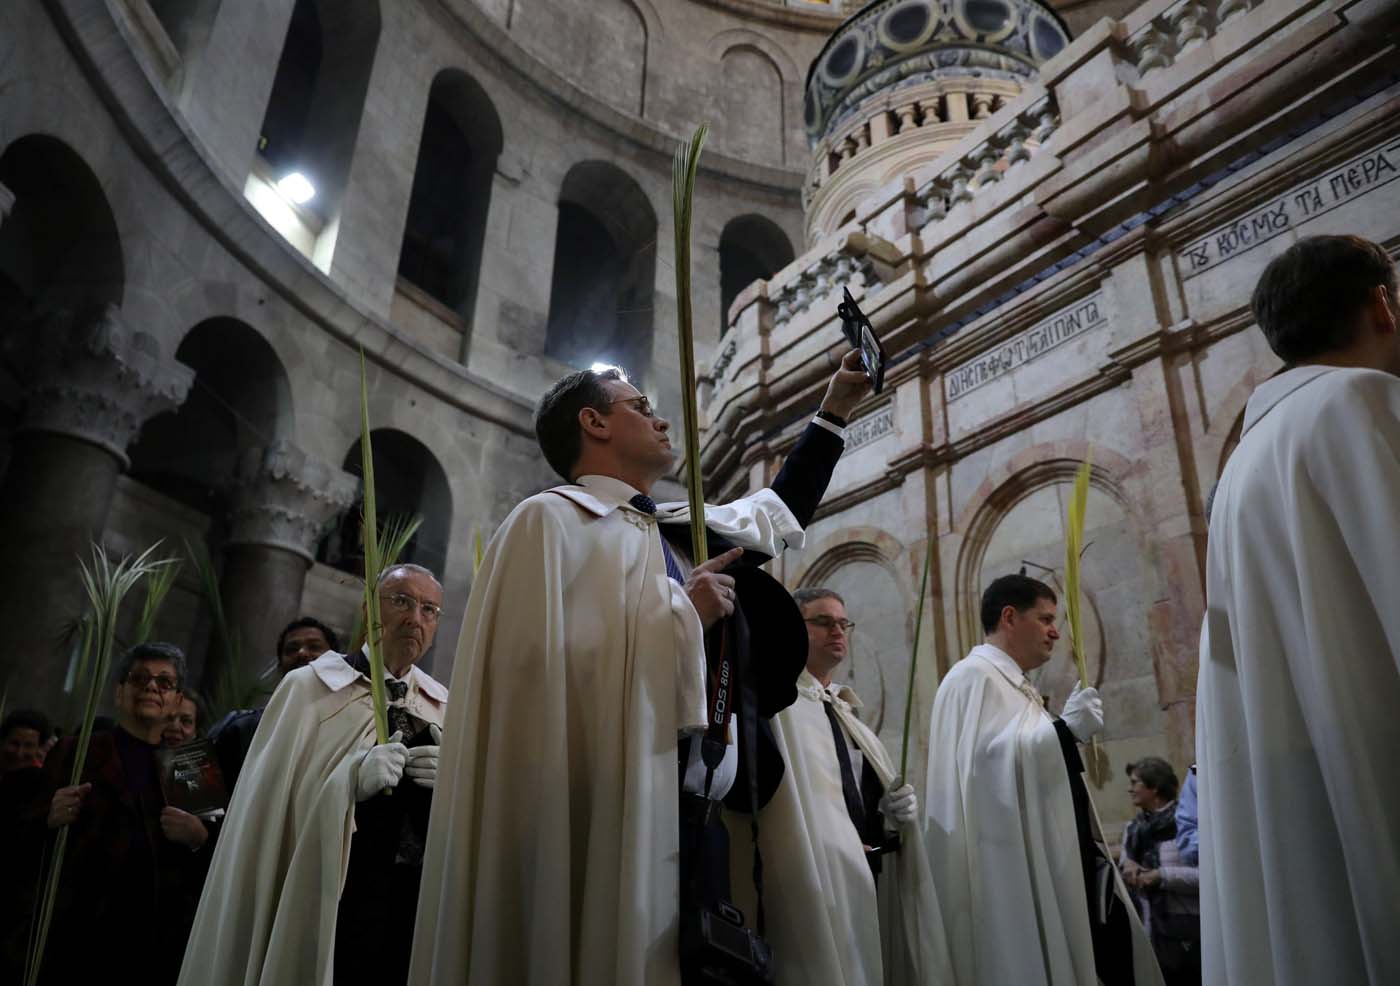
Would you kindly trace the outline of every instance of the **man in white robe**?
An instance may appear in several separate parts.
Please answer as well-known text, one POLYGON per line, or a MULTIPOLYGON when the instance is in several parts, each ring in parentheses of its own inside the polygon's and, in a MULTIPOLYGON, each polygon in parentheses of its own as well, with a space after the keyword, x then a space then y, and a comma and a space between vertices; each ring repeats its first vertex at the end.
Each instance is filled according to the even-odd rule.
MULTIPOLYGON (((447 689, 415 665, 432 644, 442 601, 442 587, 427 569, 405 564, 386 571, 380 581, 386 682, 403 697, 391 700, 390 721, 400 727, 388 743, 376 745, 372 701, 363 652, 348 656, 329 651, 283 678, 260 721, 232 798, 200 901, 180 975, 180 986, 330 986, 350 982, 404 980, 415 892, 388 903, 397 908, 401 927, 380 927, 373 937, 354 927, 355 941, 337 941, 339 923, 364 924, 362 913, 344 914, 341 897, 352 868, 371 882, 396 865, 403 848, 395 830, 388 841, 374 839, 372 853, 390 853, 386 859, 368 859, 356 831, 363 814, 407 809, 420 794, 405 788, 394 793, 397 803, 365 805, 407 777, 426 795, 436 781, 438 743, 405 746, 410 728, 436 740, 446 711, 447 689)), ((369 888, 355 900, 374 899, 369 888)))
MULTIPOLYGON (((661 535, 661 526, 686 519, 685 511, 656 506, 646 494, 673 466, 668 424, 618 371, 581 371, 558 382, 541 402, 535 423, 542 450, 555 471, 572 482, 522 501, 492 538, 471 594, 454 670, 455 702, 447 723, 440 784, 430 827, 410 982, 418 986, 673 986, 682 980, 678 952, 681 774, 687 785, 707 773, 697 757, 681 763, 681 737, 696 737, 708 722, 704 629, 730 614, 735 606, 735 579, 722 571, 744 551, 770 556, 802 542, 801 518, 816 507, 767 489, 722 508, 706 508, 706 530, 732 548, 691 572, 661 535)), ((841 419, 866 388, 850 357, 834 377, 823 412, 841 419)), ((835 446, 816 470, 819 499, 841 447, 840 427, 827 421, 806 437, 835 446)), ((716 799, 734 782, 733 758, 727 752, 709 792, 716 799)))
POLYGON ((1163 982, 1149 943, 1109 855, 1083 777, 1076 742, 1087 742, 1103 729, 1102 702, 1094 688, 1076 688, 1055 720, 1025 673, 1048 662, 1056 640, 1056 596, 1048 585, 1022 575, 996 578, 982 596, 980 616, 987 639, 947 673, 935 697, 930 729, 925 828, 930 860, 957 981, 961 984, 1014 984, 1020 986, 1159 986, 1163 982))
MULTIPOLYGON (((787 769, 774 799, 759 813, 759 840, 765 872, 765 905, 779 986, 876 986, 887 982, 951 986, 953 981, 922 838, 917 826, 917 800, 913 787, 896 779, 895 766, 877 735, 855 715, 861 704, 852 689, 831 680, 847 657, 852 628, 842 597, 832 590, 816 588, 795 592, 808 632, 808 665, 798 680, 798 701, 774 717, 774 732, 787 769)), ((747 815, 730 817, 735 885, 750 864, 747 815)))
POLYGON ((1286 369, 1257 388, 1246 406, 1241 439, 1222 475, 1211 510, 1206 572, 1207 610, 1201 645, 1197 705, 1203 981, 1209 985, 1400 984, 1400 795, 1394 758, 1400 749, 1400 311, 1395 266, 1381 247, 1354 237, 1328 236, 1302 239, 1269 264, 1253 294, 1253 314, 1286 369))

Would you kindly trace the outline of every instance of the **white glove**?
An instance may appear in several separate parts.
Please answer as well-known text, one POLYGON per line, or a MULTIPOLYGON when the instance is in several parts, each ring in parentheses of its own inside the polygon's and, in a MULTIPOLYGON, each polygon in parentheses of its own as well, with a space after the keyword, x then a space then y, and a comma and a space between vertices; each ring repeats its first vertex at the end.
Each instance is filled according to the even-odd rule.
POLYGON ((917 814, 917 797, 911 784, 905 784, 886 793, 879 802, 878 809, 882 815, 900 825, 915 821, 917 814))
POLYGON ((1074 735, 1081 743, 1087 743, 1104 729, 1103 702, 1096 688, 1076 685, 1064 705, 1061 717, 1074 735))
POLYGON ((359 764, 356 788, 356 801, 364 801, 385 789, 396 786, 402 777, 409 752, 401 741, 403 733, 395 732, 387 743, 371 747, 364 755, 359 764))
POLYGON ((431 789, 435 787, 438 768, 441 736, 441 731, 437 725, 429 723, 430 735, 433 741, 433 745, 422 745, 408 749, 404 774, 416 784, 431 789))

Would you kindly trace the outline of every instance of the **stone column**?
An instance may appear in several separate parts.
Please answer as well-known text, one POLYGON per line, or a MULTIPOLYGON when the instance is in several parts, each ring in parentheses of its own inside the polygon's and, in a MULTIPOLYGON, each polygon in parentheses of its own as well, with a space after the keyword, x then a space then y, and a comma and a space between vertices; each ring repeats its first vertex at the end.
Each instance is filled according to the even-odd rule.
POLYGON ((125 450, 147 419, 181 405, 195 376, 189 367, 160 358, 154 338, 126 327, 114 305, 94 319, 74 320, 71 315, 57 316, 41 327, 46 339, 30 371, 24 411, 0 494, 0 539, 8 559, 0 571, 0 620, 9 639, 0 656, 0 680, 8 681, 11 707, 28 703, 57 716, 70 711, 61 698, 69 653, 60 645, 65 629, 84 613, 88 604, 79 579, 78 558, 91 559, 91 543, 101 541, 118 476, 129 464, 125 450))
MULTIPOLYGON (((353 476, 311 458, 288 442, 280 441, 266 447, 247 449, 237 464, 221 585, 225 615, 231 632, 238 635, 245 670, 256 675, 273 659, 278 632, 298 615, 307 571, 313 562, 315 548, 327 526, 356 501, 359 481, 353 476)), ((204 689, 211 690, 220 678, 222 655, 212 648, 203 676, 204 689)))

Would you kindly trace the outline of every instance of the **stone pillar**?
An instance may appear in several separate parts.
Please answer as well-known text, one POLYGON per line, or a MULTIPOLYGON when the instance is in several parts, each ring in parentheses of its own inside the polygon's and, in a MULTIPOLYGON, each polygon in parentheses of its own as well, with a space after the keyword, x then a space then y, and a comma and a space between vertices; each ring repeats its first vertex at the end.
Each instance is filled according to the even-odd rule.
MULTIPOLYGON (((267 447, 247 449, 237 465, 221 584, 223 605, 230 631, 238 635, 246 671, 256 675, 273 659, 277 635, 299 612, 306 574, 313 562, 315 548, 327 526, 356 501, 359 480, 345 472, 315 460, 288 442, 278 441, 267 447)), ((213 647, 202 678, 206 692, 215 687, 220 675, 223 655, 213 647)))
POLYGON ((59 717, 71 709, 61 697, 69 652, 60 645, 65 629, 84 613, 88 603, 79 578, 78 559, 90 560, 92 542, 100 543, 119 474, 127 467, 126 449, 147 419, 181 405, 195 375, 190 368, 161 358, 153 338, 126 328, 116 307, 109 307, 94 320, 75 320, 64 314, 42 327, 49 340, 31 368, 25 406, 0 494, 0 540, 10 561, 0 569, 0 617, 9 637, 0 659, 0 680, 8 681, 11 706, 28 703, 59 717))

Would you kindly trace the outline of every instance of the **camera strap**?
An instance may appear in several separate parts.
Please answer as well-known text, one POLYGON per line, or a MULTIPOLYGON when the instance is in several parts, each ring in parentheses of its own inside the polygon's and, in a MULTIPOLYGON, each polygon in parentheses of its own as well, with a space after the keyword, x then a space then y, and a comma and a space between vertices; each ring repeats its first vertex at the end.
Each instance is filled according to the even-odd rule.
POLYGON ((718 660, 715 665, 711 679, 708 727, 701 741, 701 758, 706 767, 703 796, 709 799, 714 773, 722 762, 727 749, 728 731, 728 721, 732 711, 732 703, 734 692, 734 674, 728 646, 727 621, 720 621, 719 628, 718 660))

